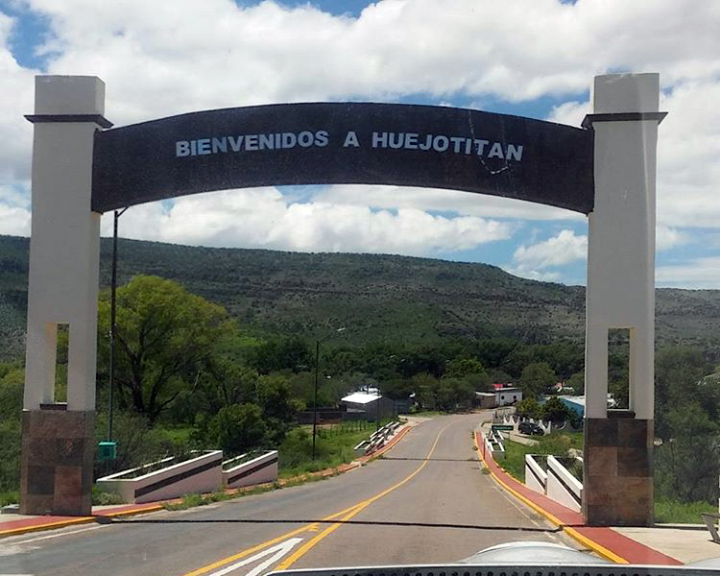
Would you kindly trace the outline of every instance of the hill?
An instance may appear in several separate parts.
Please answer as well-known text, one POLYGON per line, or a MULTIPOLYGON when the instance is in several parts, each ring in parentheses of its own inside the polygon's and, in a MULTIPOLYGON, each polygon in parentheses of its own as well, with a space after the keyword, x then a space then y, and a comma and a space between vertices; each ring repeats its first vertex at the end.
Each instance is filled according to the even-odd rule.
MULTIPOLYGON (((539 282, 515 277, 494 266, 390 255, 318 253, 312 254, 257 250, 204 248, 120 239, 119 246, 119 283, 124 283, 137 273, 152 274, 176 280, 189 290, 226 307, 248 332, 259 335, 291 333, 309 337, 324 335, 324 331, 341 326, 348 328, 344 341, 355 344, 384 340, 412 344, 459 336, 477 338, 507 336, 540 343, 557 338, 583 340, 585 287, 539 282)), ((661 289, 657 291, 657 337, 659 344, 696 344, 705 346, 720 340, 720 291, 661 289)), ((27 288, 28 238, 0 236, 0 359, 22 356, 27 288)), ((110 286, 111 240, 101 240, 101 287, 110 286)))

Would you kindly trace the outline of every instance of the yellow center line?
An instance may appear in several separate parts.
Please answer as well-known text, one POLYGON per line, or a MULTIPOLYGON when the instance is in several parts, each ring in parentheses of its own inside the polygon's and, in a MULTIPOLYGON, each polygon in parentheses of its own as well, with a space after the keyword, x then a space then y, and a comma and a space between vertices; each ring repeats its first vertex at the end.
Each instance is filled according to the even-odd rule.
POLYGON ((450 425, 448 424, 439 432, 432 447, 425 460, 417 469, 401 481, 380 493, 360 503, 341 518, 340 522, 333 524, 314 537, 302 546, 285 560, 276 566, 274 570, 277 571, 286 570, 299 559, 325 538, 340 527, 342 523, 347 521, 372 504, 381 498, 407 483, 418 474, 426 466, 434 451, 444 430, 450 425))
MULTIPOLYGON (((274 570, 285 570, 323 539, 338 528, 342 524, 379 499, 407 483, 414 477, 426 466, 436 447, 443 432, 449 425, 448 423, 438 434, 424 462, 413 472, 401 481, 380 493, 372 497, 322 519, 325 522, 340 518, 339 522, 333 524, 315 536, 281 564, 277 566, 274 570)), ((301 533, 306 532, 317 532, 319 523, 313 522, 277 537, 188 573, 183 576, 200 576, 227 565, 301 533)))
MULTIPOLYGON (((289 538, 307 531, 312 531, 314 527, 316 530, 319 523, 315 522, 299 528, 240 552, 236 554, 222 559, 209 565, 200 568, 184 575, 185 576, 199 576, 221 567, 278 543, 289 538)), ((338 512, 324 518, 323 521, 333 520, 355 509, 358 505, 357 504, 338 512)))

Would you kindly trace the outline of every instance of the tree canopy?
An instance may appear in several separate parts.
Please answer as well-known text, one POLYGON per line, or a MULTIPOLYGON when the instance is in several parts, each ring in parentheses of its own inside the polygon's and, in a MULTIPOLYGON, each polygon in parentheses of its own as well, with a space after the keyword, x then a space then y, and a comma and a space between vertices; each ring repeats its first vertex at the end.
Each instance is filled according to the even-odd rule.
POLYGON ((543 362, 528 364, 522 371, 520 382, 523 392, 524 397, 529 398, 536 398, 540 395, 548 391, 557 381, 556 375, 547 363, 543 362))
MULTIPOLYGON (((167 409, 183 390, 183 383, 189 381, 197 383, 201 376, 204 365, 212 355, 215 344, 231 325, 223 308, 187 291, 175 282, 152 276, 137 276, 117 290, 117 321, 115 367, 115 378, 120 406, 125 407, 132 406, 136 412, 145 416, 152 424, 163 411, 167 409)), ((99 357, 106 375, 107 370, 110 323, 110 309, 109 292, 101 295, 99 306, 99 357)))

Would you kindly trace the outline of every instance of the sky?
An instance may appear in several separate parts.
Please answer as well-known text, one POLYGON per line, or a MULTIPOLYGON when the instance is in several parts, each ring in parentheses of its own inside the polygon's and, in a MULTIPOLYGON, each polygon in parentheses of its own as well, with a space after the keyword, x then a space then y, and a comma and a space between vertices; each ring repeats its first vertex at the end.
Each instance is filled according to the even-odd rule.
MULTIPOLYGON (((32 127, 22 116, 33 112, 34 77, 39 74, 96 75, 106 83, 106 117, 117 126, 198 110, 286 102, 347 101, 414 103, 471 108, 579 126, 589 109, 590 88, 594 75, 623 72, 658 72, 661 84, 661 109, 670 113, 660 127, 658 144, 656 285, 695 289, 720 289, 720 4, 717 0, 577 0, 382 0, 374 3, 357 0, 274 1, 190 0, 0 0, 0 234, 30 236, 30 179, 32 127)), ((120 218, 120 237, 204 246, 254 248, 310 252, 362 252, 398 254, 493 264, 522 277, 568 284, 586 283, 587 224, 584 216, 561 209, 467 192, 388 186, 347 186, 333 185, 220 191, 134 206, 120 218)), ((102 234, 111 235, 112 217, 104 215, 102 234)))

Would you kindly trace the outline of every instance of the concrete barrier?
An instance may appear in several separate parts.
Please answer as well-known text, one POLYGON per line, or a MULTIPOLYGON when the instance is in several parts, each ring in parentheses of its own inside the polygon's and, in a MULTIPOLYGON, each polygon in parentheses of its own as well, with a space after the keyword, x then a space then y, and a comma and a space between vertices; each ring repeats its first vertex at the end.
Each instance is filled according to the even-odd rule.
POLYGON ((548 476, 544 469, 537 461, 541 456, 527 454, 525 457, 525 485, 537 492, 543 494, 547 494, 547 486, 548 476))
POLYGON ((176 498, 189 493, 205 493, 219 490, 222 486, 222 450, 199 452, 195 457, 178 462, 178 457, 169 457, 156 462, 117 473, 98 479, 97 484, 102 490, 119 494, 126 503, 143 503, 176 498), (147 473, 142 472, 149 469, 147 473))
POLYGON ((583 484, 574 476, 553 456, 548 456, 547 461, 547 496, 569 508, 578 512, 582 511, 582 500, 583 484))
POLYGON ((223 462, 222 481, 224 486, 230 488, 236 488, 277 481, 278 475, 278 451, 274 450, 270 450, 252 459, 243 461, 248 455, 244 454, 232 459, 223 462))

